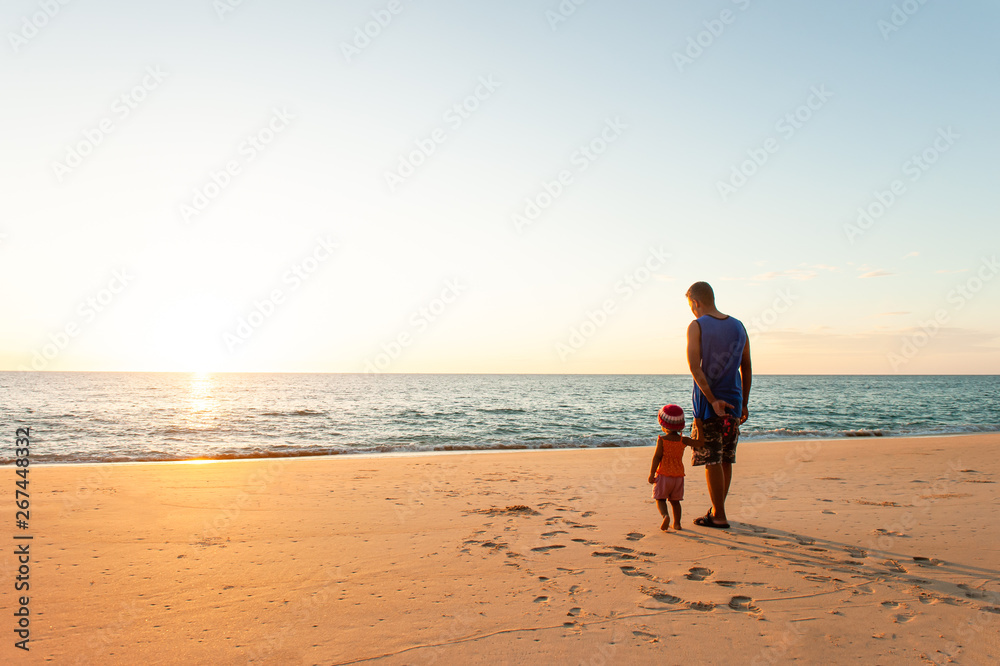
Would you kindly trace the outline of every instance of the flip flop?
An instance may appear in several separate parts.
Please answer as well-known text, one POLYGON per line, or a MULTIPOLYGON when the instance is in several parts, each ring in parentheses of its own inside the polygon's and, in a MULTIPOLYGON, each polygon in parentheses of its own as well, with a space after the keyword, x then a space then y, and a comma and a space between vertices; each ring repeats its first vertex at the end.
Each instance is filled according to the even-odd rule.
POLYGON ((712 528, 723 529, 729 529, 730 525, 727 523, 723 524, 717 523, 712 522, 712 518, 709 516, 705 516, 694 519, 693 523, 698 526, 708 527, 712 528))

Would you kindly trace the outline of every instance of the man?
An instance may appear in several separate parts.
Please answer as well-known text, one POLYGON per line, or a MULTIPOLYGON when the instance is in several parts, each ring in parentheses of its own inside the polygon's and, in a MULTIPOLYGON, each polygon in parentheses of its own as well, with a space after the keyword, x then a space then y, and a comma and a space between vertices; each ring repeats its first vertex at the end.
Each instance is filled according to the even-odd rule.
POLYGON ((729 528, 725 505, 731 482, 740 425, 748 419, 748 403, 751 384, 751 360, 749 343, 745 327, 735 318, 722 313, 716 307, 713 289, 707 282, 695 282, 686 293, 689 305, 696 318, 689 326, 687 334, 687 359, 694 381, 693 396, 695 437, 705 439, 704 448, 696 450, 692 462, 694 466, 704 465, 712 507, 705 516, 695 519, 695 525, 716 528, 729 528))

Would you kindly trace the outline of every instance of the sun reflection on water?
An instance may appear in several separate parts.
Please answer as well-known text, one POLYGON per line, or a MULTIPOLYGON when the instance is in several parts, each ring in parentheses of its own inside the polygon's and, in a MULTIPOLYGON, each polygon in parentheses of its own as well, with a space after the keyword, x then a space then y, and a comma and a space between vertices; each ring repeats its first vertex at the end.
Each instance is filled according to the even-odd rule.
POLYGON ((218 402, 213 393, 214 383, 211 374, 206 372, 198 372, 191 375, 186 412, 186 420, 191 427, 200 428, 208 428, 213 426, 218 409, 218 402))

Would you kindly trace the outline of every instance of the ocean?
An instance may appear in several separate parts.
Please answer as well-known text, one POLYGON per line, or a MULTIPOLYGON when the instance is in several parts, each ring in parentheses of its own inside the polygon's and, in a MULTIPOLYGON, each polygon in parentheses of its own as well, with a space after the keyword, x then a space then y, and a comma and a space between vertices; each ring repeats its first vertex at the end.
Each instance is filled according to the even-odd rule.
MULTIPOLYGON (((691 378, 687 375, 405 375, 383 374, 212 374, 61 372, 38 373, 1 372, 0 401, 11 445, 4 448, 0 462, 11 464, 15 428, 31 427, 32 464, 156 461, 491 449, 577 448, 651 445, 659 431, 655 414, 664 403, 680 404, 691 421, 691 378)), ((741 440, 898 436, 1000 431, 1000 379, 996 376, 785 376, 754 376, 749 420, 741 427, 741 440)))

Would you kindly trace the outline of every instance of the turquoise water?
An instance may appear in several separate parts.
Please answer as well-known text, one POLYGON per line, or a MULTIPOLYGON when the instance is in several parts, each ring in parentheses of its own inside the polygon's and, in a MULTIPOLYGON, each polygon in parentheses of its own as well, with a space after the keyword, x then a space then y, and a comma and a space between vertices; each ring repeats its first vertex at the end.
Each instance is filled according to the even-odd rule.
MULTIPOLYGON (((39 373, 0 372, 0 401, 11 441, 16 427, 31 427, 34 462, 93 462, 320 455, 336 453, 521 448, 559 448, 649 445, 658 431, 656 412, 665 402, 679 403, 691 419, 691 377, 684 375, 434 375, 294 374, 39 373)), ((755 376, 748 421, 742 428, 742 439, 824 438, 879 434, 889 436, 1000 431, 1000 378, 993 376, 755 376)))

